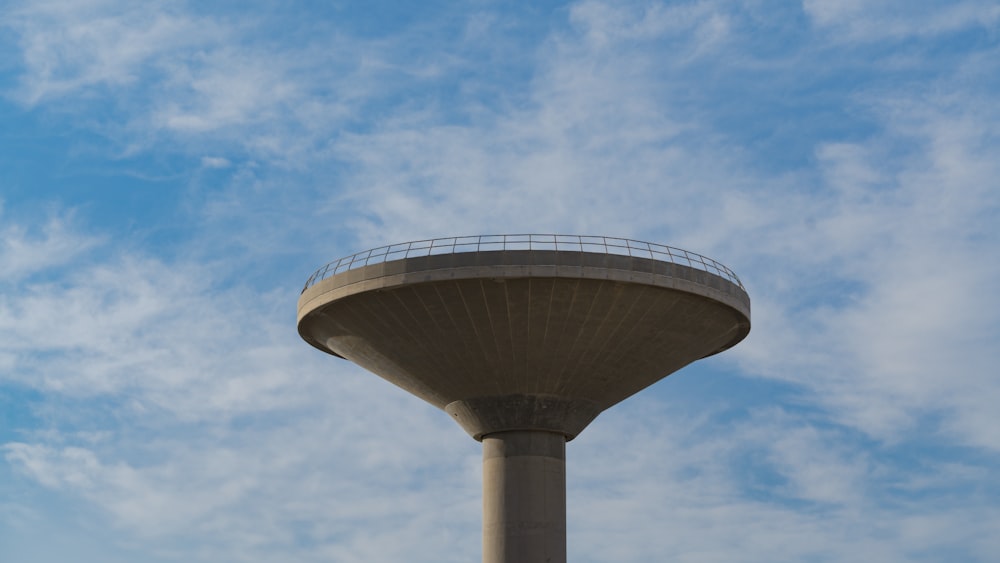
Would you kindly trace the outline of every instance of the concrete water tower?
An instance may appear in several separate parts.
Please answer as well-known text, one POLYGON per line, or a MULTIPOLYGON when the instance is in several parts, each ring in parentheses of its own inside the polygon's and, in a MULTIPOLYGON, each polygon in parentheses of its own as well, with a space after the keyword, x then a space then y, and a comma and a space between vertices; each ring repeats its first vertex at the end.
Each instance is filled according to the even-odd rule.
POLYGON ((706 257, 667 246, 618 238, 554 235, 496 235, 427 240, 387 246, 355 254, 327 264, 309 278, 298 302, 298 332, 313 347, 357 364, 449 413, 472 437, 483 443, 483 563, 565 563, 566 554, 565 443, 580 433, 599 413, 694 361, 724 351, 744 339, 750 330, 750 299, 738 278, 728 268, 706 257))

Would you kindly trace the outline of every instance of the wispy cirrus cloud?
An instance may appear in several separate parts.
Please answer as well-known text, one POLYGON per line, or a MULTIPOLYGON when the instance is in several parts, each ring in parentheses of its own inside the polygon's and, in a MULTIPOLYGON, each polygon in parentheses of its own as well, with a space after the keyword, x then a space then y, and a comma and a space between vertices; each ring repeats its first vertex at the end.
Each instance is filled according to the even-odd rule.
MULTIPOLYGON (((25 225, 9 221, 11 215, 7 213, 5 229, 0 233, 0 281, 8 283, 17 282, 23 278, 64 264, 75 259, 101 242, 101 236, 79 236, 73 227, 73 218, 71 214, 61 217, 51 217, 41 228, 33 229, 25 225)), ((2 207, 0 207, 0 218, 4 215, 2 207)))
POLYGON ((1000 7, 988 0, 965 0, 957 2, 934 1, 917 5, 901 0, 880 0, 875 2, 855 0, 842 1, 832 0, 803 0, 802 7, 806 14, 819 26, 834 30, 845 35, 841 40, 870 42, 891 39, 902 39, 910 37, 936 36, 972 28, 987 30, 995 26, 1000 19, 1000 7))
MULTIPOLYGON (((289 318, 296 288, 266 296, 239 285, 225 289, 213 286, 213 269, 137 255, 126 257, 105 254, 85 261, 70 261, 72 274, 50 263, 47 277, 8 283, 0 302, 0 391, 32 390, 22 408, 35 425, 8 436, 0 450, 15 479, 27 479, 61 495, 87 502, 89 515, 109 522, 102 539, 124 550, 137 539, 156 557, 223 558, 240 561, 282 560, 297 552, 304 561, 332 557, 347 561, 400 558, 422 542, 432 540, 441 521, 452 521, 452 530, 473 529, 478 507, 478 451, 445 416, 345 363, 335 363, 297 342, 289 318), (431 472, 456 485, 439 512, 426 512, 426 481, 403 476, 431 472), (402 433, 412 434, 396 448, 383 447, 402 433), (347 405, 337 405, 336 397, 354 397, 347 405), (353 530, 361 521, 369 523, 360 535, 353 530)), ((19 494, 4 502, 4 519, 33 510, 19 494)))
MULTIPOLYGON (((656 71, 646 41, 679 39, 671 28, 656 24, 659 12, 587 3, 573 12, 581 28, 546 45, 526 105, 469 125, 446 124, 443 116, 425 113, 414 120, 393 120, 374 133, 346 138, 338 147, 340 159, 355 163, 356 203, 367 215, 356 223, 362 238, 372 244, 462 232, 507 231, 598 231, 665 240, 728 259, 751 283, 757 319, 748 345, 734 352, 753 372, 798 384, 839 423, 858 428, 878 439, 897 440, 946 412, 946 422, 936 429, 952 439, 995 449, 995 442, 977 429, 995 425, 986 408, 994 398, 988 365, 995 360, 989 340, 999 322, 988 286, 998 273, 990 257, 1000 243, 989 226, 999 210, 995 187, 996 114, 964 77, 986 73, 997 64, 973 56, 959 68, 931 76, 918 89, 863 82, 845 99, 868 118, 868 133, 843 138, 825 133, 811 138, 812 163, 776 174, 753 166, 753 152, 726 142, 712 125, 672 106, 671 70, 656 71), (652 30, 648 36, 615 32, 631 28, 652 30), (656 213, 635 214, 636 209, 656 209, 656 213)), ((695 8, 703 21, 734 17, 717 6, 698 4, 695 8)))
POLYGON ((3 20, 5 26, 15 31, 25 67, 15 97, 24 103, 35 104, 94 88, 136 86, 151 73, 162 72, 164 53, 193 52, 226 40, 229 35, 223 26, 208 19, 201 19, 161 3, 151 10, 102 0, 75 2, 52 0, 14 6, 3 20))
MULTIPOLYGON (((66 119, 68 126, 103 132, 128 151, 185 156, 202 181, 181 200, 193 209, 169 250, 124 243, 92 226, 60 221, 37 229, 13 219, 0 230, 0 271, 10 272, 0 302, 0 387, 25 397, 27 421, 5 438, 3 467, 17 482, 78 503, 110 545, 138 545, 144 553, 167 560, 469 560, 478 554, 479 449, 442 415, 369 375, 320 355, 296 341, 292 308, 299 285, 286 270, 297 269, 367 246, 418 238, 495 231, 554 231, 622 235, 679 245, 721 259, 744 277, 755 306, 751 339, 694 374, 719 387, 685 394, 683 373, 605 414, 569 447, 573 560, 649 561, 670 553, 680 560, 940 560, 986 561, 997 551, 996 428, 997 300, 997 166, 996 46, 940 43, 958 31, 977 33, 995 21, 994 7, 977 2, 932 6, 923 14, 879 2, 868 21, 848 4, 805 3, 799 11, 703 1, 670 3, 577 3, 551 12, 542 32, 529 36, 502 14, 464 12, 444 23, 418 21, 389 39, 325 24, 263 38, 267 15, 209 13, 178 4, 137 7, 108 2, 23 4, 3 22, 15 34, 25 66, 14 92, 22 106, 45 112, 65 105, 104 109, 66 119), (947 54, 932 65, 896 46, 903 37, 947 54)), ((0 518, 21 519, 37 507, 20 497, 0 506, 0 518)))
POLYGON ((103 132, 125 155, 145 152, 155 144, 170 144, 178 152, 217 150, 221 141, 227 150, 295 169, 324 156, 326 147, 342 128, 358 127, 357 115, 385 104, 396 105, 396 88, 405 87, 418 92, 443 74, 473 67, 469 61, 442 52, 441 45, 463 40, 459 37, 434 37, 419 29, 389 37, 354 36, 330 23, 284 20, 281 15, 228 14, 169 1, 139 5, 106 0, 77 2, 47 1, 15 4, 0 24, 9 30, 22 59, 17 83, 7 94, 28 107, 66 108, 71 112, 91 114, 83 120, 85 127, 103 132), (262 34, 274 37, 272 41, 256 41, 262 34))
MULTIPOLYGON (((821 144, 817 152, 823 182, 835 197, 833 204, 812 209, 803 231, 789 234, 825 260, 819 263, 801 258, 796 263, 813 265, 825 280, 815 279, 798 291, 776 293, 766 305, 786 311, 782 324, 795 325, 796 317, 809 319, 814 329, 783 342, 776 340, 736 354, 786 354, 791 361, 785 367, 765 372, 789 374, 802 384, 814 387, 825 402, 837 403, 844 423, 857 425, 881 437, 898 437, 898 431, 914 431, 924 416, 947 415, 942 429, 953 439, 996 449, 996 443, 974 428, 995 424, 983 417, 995 395, 988 366, 996 356, 989 341, 1000 322, 989 286, 998 274, 996 262, 989 259, 1000 243, 990 226, 1000 206, 992 178, 999 172, 990 153, 997 144, 991 132, 998 115, 971 96, 964 105, 954 106, 950 93, 932 101, 916 101, 907 93, 885 111, 884 132, 860 144, 821 144), (823 292, 837 301, 803 309, 794 295, 823 298, 823 292)), ((791 332, 765 330, 763 339, 791 332)))
POLYGON ((928 555, 945 549, 971 561, 984 560, 998 544, 987 531, 1000 517, 989 499, 964 505, 948 496, 979 487, 982 481, 981 467, 958 467, 919 458, 903 470, 897 465, 902 451, 859 451, 850 431, 774 406, 729 418, 718 412, 699 411, 676 399, 651 400, 643 396, 635 408, 608 412, 568 447, 572 538, 577 560, 596 561, 620 558, 637 561, 667 553, 683 561, 725 561, 737 553, 744 561, 799 560, 813 557, 846 560, 859 553, 886 561, 933 560, 928 555), (916 537, 933 524, 944 525, 942 533, 916 537), (598 535, 582 532, 590 528, 604 530, 598 535))

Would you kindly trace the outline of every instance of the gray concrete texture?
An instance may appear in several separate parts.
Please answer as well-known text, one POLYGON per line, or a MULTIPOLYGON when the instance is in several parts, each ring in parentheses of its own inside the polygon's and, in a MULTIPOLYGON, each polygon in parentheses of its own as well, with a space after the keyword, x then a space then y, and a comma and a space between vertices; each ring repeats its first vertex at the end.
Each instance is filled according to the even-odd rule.
POLYGON ((302 338, 319 349, 350 360, 449 413, 477 440, 489 432, 532 428, 562 432, 571 440, 600 412, 692 362, 727 349, 744 338, 749 331, 749 300, 744 290, 728 280, 691 267, 629 256, 563 251, 495 251, 410 258, 364 267, 329 277, 304 291, 299 301, 298 326, 302 338))
POLYGON ((565 439, 561 434, 533 431, 515 431, 490 434, 483 438, 483 550, 486 563, 538 563, 566 561, 566 498, 565 439))
POLYGON ((536 250, 507 250, 444 254, 401 259, 353 269, 328 277, 303 291, 298 305, 298 331, 315 348, 351 361, 449 413, 470 435, 484 443, 484 562, 489 563, 565 562, 565 442, 580 433, 599 413, 696 360, 724 351, 741 341, 750 331, 750 300, 743 287, 728 279, 697 268, 658 260, 592 252, 536 250))

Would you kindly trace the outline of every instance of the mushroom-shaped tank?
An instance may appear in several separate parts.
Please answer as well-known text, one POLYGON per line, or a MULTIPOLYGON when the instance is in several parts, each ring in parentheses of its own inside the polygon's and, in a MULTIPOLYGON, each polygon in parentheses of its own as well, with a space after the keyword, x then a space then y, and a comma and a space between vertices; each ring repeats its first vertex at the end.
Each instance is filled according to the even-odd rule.
POLYGON ((340 259, 318 270, 305 286, 298 303, 298 331, 305 340, 318 349, 352 361, 451 414, 473 438, 504 431, 537 430, 560 433, 571 440, 602 411, 694 361, 728 349, 744 339, 750 330, 750 300, 738 278, 726 267, 706 257, 667 246, 617 238, 552 235, 497 235, 428 240, 383 247, 340 259))

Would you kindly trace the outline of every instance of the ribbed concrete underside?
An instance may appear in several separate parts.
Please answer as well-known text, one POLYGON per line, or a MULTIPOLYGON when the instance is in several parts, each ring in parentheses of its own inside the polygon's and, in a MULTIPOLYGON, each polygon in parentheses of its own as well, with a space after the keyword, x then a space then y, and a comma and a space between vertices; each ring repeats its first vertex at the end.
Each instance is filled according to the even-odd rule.
POLYGON ((637 277, 624 267, 637 262, 631 259, 606 270, 591 268, 577 277, 552 269, 556 276, 536 275, 550 270, 508 264, 493 267, 478 256, 476 268, 436 268, 403 277, 350 272, 329 278, 305 293, 300 301, 299 333, 314 346, 352 361, 442 409, 457 401, 481 401, 487 397, 518 401, 524 396, 563 401, 596 414, 692 362, 725 349, 740 341, 749 332, 749 317, 742 309, 743 290, 726 280, 711 279, 712 284, 689 283, 684 276, 708 276, 669 264, 677 276, 649 275, 649 283, 629 281, 637 277))
POLYGON ((655 287, 599 280, 531 278, 496 281, 488 279, 439 281, 353 295, 325 305, 310 332, 331 351, 361 365, 439 407, 459 399, 514 394, 544 394, 584 398, 608 407, 689 363, 719 350, 733 339, 741 321, 737 312, 703 297, 655 287))
POLYGON ((311 345, 354 362, 450 413, 467 432, 484 443, 484 476, 483 563, 566 563, 565 440, 574 438, 598 413, 696 360, 732 347, 746 336, 750 328, 750 299, 738 283, 703 269, 664 261, 598 253, 553 251, 500 251, 443 254, 383 262, 338 273, 306 288, 299 300, 298 332, 311 345))

